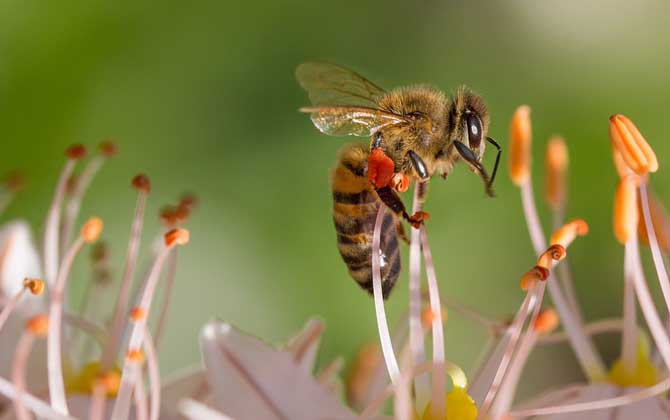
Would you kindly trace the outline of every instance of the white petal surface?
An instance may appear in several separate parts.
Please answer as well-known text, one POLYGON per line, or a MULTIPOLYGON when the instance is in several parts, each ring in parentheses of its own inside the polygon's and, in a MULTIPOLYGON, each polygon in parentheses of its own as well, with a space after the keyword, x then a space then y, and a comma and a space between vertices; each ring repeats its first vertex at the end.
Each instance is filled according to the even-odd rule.
POLYGON ((161 400, 162 402, 161 413, 168 416, 176 417, 180 414, 179 405, 180 401, 184 399, 205 400, 209 394, 209 386, 202 368, 199 367, 193 370, 193 368, 183 372, 179 372, 167 378, 161 390, 161 400))
POLYGON ((237 420, 307 420, 330 419, 355 419, 354 414, 319 384, 296 363, 290 353, 273 349, 258 339, 244 334, 227 324, 219 322, 212 322, 204 328, 202 335, 202 350, 208 382, 212 388, 212 400, 216 409, 237 420))
MULTIPOLYGON (((22 221, 13 221, 3 226, 0 232, 0 291, 6 298, 10 298, 20 291, 23 286, 23 281, 25 277, 41 278, 42 275, 38 253, 33 243, 30 231, 28 224, 22 221)), ((31 297, 25 297, 24 302, 31 300, 31 297)))
MULTIPOLYGON (((536 416, 531 418, 535 420, 662 420, 670 419, 670 404, 667 399, 653 397, 628 405, 612 408, 571 413, 536 416)), ((528 403, 521 405, 518 409, 526 409, 587 402, 622 396, 638 391, 642 388, 622 388, 609 384, 597 384, 583 385, 579 384, 567 387, 556 391, 552 391, 528 403)))
POLYGON ((290 340, 287 349, 293 356, 296 361, 306 373, 312 373, 314 368, 322 334, 324 329, 324 325, 322 321, 317 319, 310 319, 299 333, 290 340))

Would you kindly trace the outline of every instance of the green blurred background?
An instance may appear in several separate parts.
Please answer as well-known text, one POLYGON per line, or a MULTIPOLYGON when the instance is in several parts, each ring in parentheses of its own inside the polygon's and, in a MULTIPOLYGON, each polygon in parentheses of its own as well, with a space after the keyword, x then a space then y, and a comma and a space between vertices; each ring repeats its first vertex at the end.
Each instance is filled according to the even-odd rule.
MULTIPOLYGON (((108 136, 117 140, 121 153, 101 172, 83 205, 83 215, 99 214, 106 222, 105 238, 113 245, 115 272, 119 277, 135 198, 128 181, 138 172, 146 172, 154 183, 143 249, 158 230, 157 210, 186 190, 198 193, 202 205, 190 225, 193 240, 180 254, 178 279, 168 334, 160 354, 165 373, 199 362, 197 336, 203 323, 216 316, 275 343, 281 341, 315 314, 328 322, 319 362, 323 363, 340 354, 350 360, 362 343, 377 337, 372 300, 351 281, 335 248, 328 175, 338 150, 347 140, 322 136, 297 109, 309 102, 292 75, 299 62, 322 58, 351 67, 386 88, 424 81, 449 91, 465 83, 484 96, 492 113, 491 135, 507 147, 509 119, 516 105, 529 104, 533 109, 536 194, 541 200, 543 145, 552 133, 565 135, 571 153, 569 217, 584 217, 592 232, 570 249, 578 290, 588 319, 617 316, 621 307, 622 250, 611 234, 612 197, 616 181, 607 133, 608 116, 618 111, 633 118, 658 153, 661 169, 651 182, 662 197, 668 197, 668 98, 670 94, 670 3, 661 0, 625 1, 393 1, 377 2, 263 1, 257 2, 97 1, 47 2, 4 0, 0 12, 0 170, 23 169, 31 182, 4 217, 26 217, 39 233, 67 145, 77 141, 93 146, 108 136)), ((459 166, 448 181, 434 180, 426 208, 432 215, 429 230, 441 286, 444 293, 494 316, 508 317, 523 299, 517 279, 534 262, 517 191, 508 178, 505 158, 495 200, 485 198, 479 178, 459 166)), ((567 346, 536 352, 527 373, 526 388, 540 381, 548 385, 580 377, 567 346), (560 357, 567 363, 547 362, 560 357)), ((447 328, 448 357, 471 371, 486 331, 452 313, 447 328)), ((407 281, 405 273, 387 305, 393 323, 407 306, 407 281)), ((88 275, 86 259, 81 257, 72 280, 73 299, 80 297, 88 275)), ((598 341, 609 360, 617 355, 617 337, 598 341)), ((550 216, 540 201, 541 214, 548 228, 550 216)))

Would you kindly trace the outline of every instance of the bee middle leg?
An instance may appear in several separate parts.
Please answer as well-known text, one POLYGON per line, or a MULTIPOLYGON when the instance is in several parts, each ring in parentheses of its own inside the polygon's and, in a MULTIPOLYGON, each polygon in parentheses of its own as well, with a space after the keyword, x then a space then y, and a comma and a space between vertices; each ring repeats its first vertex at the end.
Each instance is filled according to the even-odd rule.
POLYGON ((417 212, 410 216, 407 212, 403 202, 393 188, 389 186, 375 189, 376 193, 384 204, 396 214, 401 216, 411 224, 414 228, 418 229, 423 222, 429 218, 429 214, 422 211, 417 212))
POLYGON ((403 224, 401 220, 397 220, 396 223, 396 229, 398 236, 401 240, 407 244, 411 243, 410 242, 410 239, 406 232, 403 224))

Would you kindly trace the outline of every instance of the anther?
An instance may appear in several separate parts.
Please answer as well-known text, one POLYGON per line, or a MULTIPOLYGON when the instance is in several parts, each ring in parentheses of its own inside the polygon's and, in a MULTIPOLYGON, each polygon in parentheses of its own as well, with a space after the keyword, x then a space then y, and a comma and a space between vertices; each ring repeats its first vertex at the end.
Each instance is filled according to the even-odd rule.
POLYGON ((96 241, 99 237, 103 229, 103 222, 100 218, 94 217, 88 220, 84 225, 81 230, 81 236, 84 241, 88 243, 92 243, 96 241))
POLYGON ((132 186, 136 189, 143 192, 148 193, 151 191, 151 186, 149 178, 146 175, 142 174, 138 174, 133 178, 132 182, 132 186))
POLYGON ((525 291, 529 290, 536 286, 539 281, 545 281, 549 276, 549 271, 547 268, 540 266, 535 266, 524 274, 521 279, 520 284, 521 289, 525 291))
POLYGON ((549 269, 551 268, 553 261, 559 261, 566 257, 566 249, 562 245, 558 244, 553 244, 542 254, 538 260, 538 266, 540 266, 549 269))
POLYGON ((6 189, 10 192, 15 193, 19 191, 25 187, 26 180, 23 174, 19 171, 11 171, 5 176, 4 181, 4 185, 6 189))
POLYGON ((399 192, 406 192, 409 187, 409 178, 405 175, 401 173, 396 173, 395 175, 394 173, 392 180, 391 179, 391 184, 394 189, 399 192))
POLYGON ((29 278, 25 278, 23 282, 24 288, 28 289, 34 295, 41 295, 45 289, 45 285, 43 281, 39 279, 29 278))
POLYGON ((129 350, 126 355, 126 359, 130 362, 135 363, 142 363, 144 360, 144 355, 143 351, 138 349, 133 349, 135 350, 129 350))
POLYGON ((565 200, 566 192, 565 180, 568 163, 568 152, 567 147, 563 138, 558 136, 554 136, 549 140, 546 151, 545 157, 546 179, 545 191, 546 199, 550 206, 556 208, 560 207, 565 200))
POLYGON ((185 207, 192 211, 198 204, 198 199, 194 194, 190 193, 185 193, 180 197, 179 201, 179 205, 177 206, 184 207, 185 207))
POLYGON ((637 189, 634 175, 628 175, 620 180, 615 194, 613 228, 616 239, 622 244, 626 244, 634 235, 636 231, 639 217, 637 201, 637 189))
POLYGON ((139 321, 145 318, 146 318, 146 311, 142 308, 138 307, 134 307, 130 312, 130 319, 135 322, 139 321))
POLYGON ((48 333, 48 326, 49 324, 47 315, 41 314, 35 316, 28 320, 25 327, 27 331, 39 337, 46 337, 48 333))
POLYGON ((87 152, 86 147, 80 144, 74 144, 69 147, 66 151, 66 156, 70 159, 74 160, 78 160, 83 158, 86 156, 87 152))
MULTIPOLYGON (((422 323, 425 328, 430 328, 436 320, 437 318, 436 314, 432 310, 428 305, 422 312, 421 317, 422 323)), ((440 316, 441 316, 443 322, 446 322, 447 318, 447 312, 446 308, 442 305, 440 313, 441 312, 440 316)))
POLYGON ((118 151, 118 148, 115 142, 114 142, 110 139, 111 140, 106 140, 101 143, 98 148, 100 153, 105 157, 108 158, 112 157, 116 155, 118 151))
POLYGON ((531 141, 532 135, 531 131, 530 108, 524 105, 517 108, 512 119, 510 130, 510 176, 513 182, 517 185, 521 185, 529 179, 530 173, 531 147, 531 141))
POLYGON ((176 228, 171 230, 164 235, 165 244, 169 247, 176 245, 183 245, 187 244, 190 238, 190 235, 188 230, 180 228, 176 228))
POLYGON ((118 391, 121 381, 121 377, 119 373, 115 371, 110 371, 99 374, 96 379, 98 383, 102 385, 105 390, 107 394, 115 395, 118 391))
POLYGON ((538 333, 543 334, 547 334, 551 332, 556 329, 560 321, 558 316, 556 312, 553 308, 548 308, 541 311, 538 315, 533 325, 533 329, 538 333))
POLYGON ((551 237, 551 244, 557 244, 562 245, 565 249, 578 236, 583 236, 587 234, 589 229, 587 223, 582 219, 576 219, 569 222, 554 232, 551 237))
POLYGON ((610 122, 609 131, 613 147, 619 151, 623 160, 632 171, 639 175, 643 175, 649 172, 656 172, 658 169, 658 162, 654 152, 632 121, 623 115, 618 114, 610 117, 610 122))

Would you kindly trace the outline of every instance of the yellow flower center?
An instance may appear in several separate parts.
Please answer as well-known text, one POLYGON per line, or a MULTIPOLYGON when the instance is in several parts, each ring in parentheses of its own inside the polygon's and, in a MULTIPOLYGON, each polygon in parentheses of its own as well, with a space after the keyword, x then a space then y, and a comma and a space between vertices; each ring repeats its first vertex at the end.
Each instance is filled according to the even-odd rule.
POLYGON ((431 404, 429 403, 421 420, 475 420, 477 416, 477 409, 475 403, 463 388, 459 387, 455 387, 446 394, 446 414, 444 418, 438 418, 433 416, 431 412, 431 404))
POLYGON ((69 394, 93 394, 94 385, 99 381, 102 381, 107 390, 107 397, 115 397, 117 392, 121 374, 121 370, 115 366, 105 373, 101 372, 101 367, 100 362, 93 362, 84 366, 79 373, 66 378, 66 392, 69 394))
POLYGON ((644 387, 649 387, 657 384, 658 373, 651 361, 649 357, 649 349, 648 345, 644 339, 640 339, 637 348, 637 357, 634 371, 627 370, 622 360, 618 358, 610 369, 608 377, 610 382, 621 387, 629 387, 633 386, 644 387))

